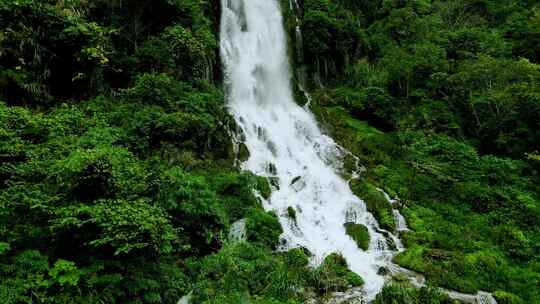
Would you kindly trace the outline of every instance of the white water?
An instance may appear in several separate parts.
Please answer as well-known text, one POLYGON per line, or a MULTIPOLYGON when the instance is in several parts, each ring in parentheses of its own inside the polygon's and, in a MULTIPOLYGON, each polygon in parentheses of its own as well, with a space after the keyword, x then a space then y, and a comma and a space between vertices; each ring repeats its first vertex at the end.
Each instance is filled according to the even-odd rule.
POLYGON ((284 249, 303 246, 314 254, 314 264, 319 262, 331 252, 340 252, 347 260, 351 269, 362 276, 365 281, 364 290, 368 301, 374 298, 384 285, 384 278, 377 274, 379 267, 387 265, 392 254, 386 247, 384 236, 377 232, 378 226, 372 215, 367 212, 364 203, 352 193, 347 182, 337 173, 341 170, 344 153, 334 141, 320 131, 312 114, 306 109, 297 105, 293 99, 287 53, 286 37, 280 8, 277 0, 222 0, 221 53, 224 65, 229 108, 244 133, 240 136, 250 152, 250 158, 243 164, 244 168, 258 175, 277 179, 277 184, 270 198, 264 202, 265 208, 278 212, 283 229, 284 249), (343 225, 348 220, 368 226, 371 238, 369 251, 362 251, 346 233, 343 225), (293 207, 296 211, 296 221, 291 221, 287 215, 287 207, 293 207))

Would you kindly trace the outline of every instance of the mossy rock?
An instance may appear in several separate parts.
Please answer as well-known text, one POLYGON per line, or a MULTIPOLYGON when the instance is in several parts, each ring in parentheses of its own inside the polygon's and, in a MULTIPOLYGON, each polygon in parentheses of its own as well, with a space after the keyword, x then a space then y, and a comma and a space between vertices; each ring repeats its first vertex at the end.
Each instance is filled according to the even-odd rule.
POLYGON ((432 287, 427 287, 417 288, 407 283, 402 283, 394 282, 384 286, 383 290, 377 295, 376 299, 371 303, 377 304, 396 303, 394 304, 411 303, 436 303, 455 304, 462 303, 455 300, 450 299, 449 296, 440 291, 438 288, 432 287))
POLYGON ((523 304, 526 302, 523 300, 518 296, 514 294, 503 291, 497 291, 493 293, 493 297, 494 297, 498 304, 523 304))
POLYGON ((357 274, 348 269, 347 263, 344 257, 340 254, 336 253, 332 253, 326 257, 322 265, 317 270, 318 275, 317 277, 319 281, 315 283, 319 292, 324 291, 329 292, 344 291, 353 287, 358 287, 364 285, 364 280, 357 274))
POLYGON ((408 276, 402 273, 397 273, 392 276, 392 282, 402 284, 409 284, 409 278, 408 276))
POLYGON ((419 245, 415 245, 408 248, 403 252, 394 257, 394 262, 401 266, 412 270, 417 271, 422 273, 426 271, 428 266, 423 256, 424 254, 425 248, 419 245))
POLYGON ((361 224, 351 223, 353 222, 349 222, 344 224, 345 230, 346 228, 346 233, 356 242, 358 247, 364 250, 368 250, 370 241, 370 237, 369 232, 367 227, 361 224))
POLYGON ((323 266, 326 266, 330 265, 338 267, 341 267, 348 268, 346 260, 341 254, 337 253, 332 253, 326 257, 325 258, 323 264, 323 266))
POLYGON ((244 162, 248 160, 250 156, 250 153, 247 147, 244 143, 240 143, 238 147, 238 152, 237 157, 240 162, 244 162))
POLYGON ((376 187, 370 183, 363 181, 353 181, 353 183, 351 184, 353 192, 358 196, 364 201, 369 212, 372 213, 378 222, 381 228, 390 231, 394 231, 396 226, 392 210, 392 206, 380 191, 378 191, 376 187))
POLYGON ((256 179, 255 189, 259 192, 264 199, 268 199, 270 196, 272 191, 268 180, 265 177, 257 176, 256 179))
POLYGON ((385 276, 390 274, 390 270, 386 267, 379 267, 378 271, 377 272, 378 275, 385 276))
POLYGON ((364 281, 361 276, 349 270, 345 276, 345 278, 349 285, 353 287, 359 287, 363 285, 364 283, 364 281))

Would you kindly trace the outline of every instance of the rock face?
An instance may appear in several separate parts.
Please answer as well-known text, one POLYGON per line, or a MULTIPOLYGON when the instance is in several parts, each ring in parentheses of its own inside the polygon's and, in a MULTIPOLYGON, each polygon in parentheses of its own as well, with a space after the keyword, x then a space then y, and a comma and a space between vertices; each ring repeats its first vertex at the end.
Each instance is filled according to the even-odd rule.
POLYGON ((455 300, 457 300, 463 303, 472 304, 497 304, 497 302, 494 297, 490 293, 482 291, 478 291, 477 295, 471 294, 466 294, 454 291, 447 290, 441 289, 446 293, 447 293, 449 297, 455 300))
POLYGON ((303 181, 301 176, 296 176, 291 182, 291 186, 296 192, 300 192, 301 191, 306 187, 306 183, 303 181))
POLYGON ((333 293, 327 298, 323 300, 313 299, 307 301, 306 304, 366 304, 365 295, 362 288, 353 288, 343 292, 337 292, 333 293))
POLYGON ((228 238, 231 242, 235 242, 244 241, 247 239, 246 226, 246 219, 242 219, 237 221, 232 224, 229 233, 228 238))
POLYGON ((356 289, 351 289, 345 292, 339 292, 332 294, 331 298, 324 303, 328 304, 363 304, 367 303, 364 299, 364 295, 363 291, 359 288, 354 288, 356 289))

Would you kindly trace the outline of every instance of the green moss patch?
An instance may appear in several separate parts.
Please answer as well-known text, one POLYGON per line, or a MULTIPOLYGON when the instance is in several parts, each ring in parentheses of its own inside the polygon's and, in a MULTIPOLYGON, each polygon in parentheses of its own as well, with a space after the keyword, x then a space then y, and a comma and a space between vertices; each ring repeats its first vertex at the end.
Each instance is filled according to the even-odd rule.
POLYGON ((358 196, 363 199, 369 212, 372 213, 378 222, 381 228, 385 229, 389 231, 394 231, 396 226, 392 211, 392 207, 381 192, 377 190, 375 186, 369 183, 361 181, 354 181, 352 184, 352 188, 354 192, 358 196))
POLYGON ((267 179, 268 178, 257 176, 256 179, 256 183, 255 187, 258 192, 259 190, 259 192, 263 198, 268 199, 270 196, 272 191, 271 190, 269 182, 267 179))
POLYGON ((443 303, 447 304, 459 302, 452 300, 446 295, 436 288, 429 288, 425 287, 421 288, 416 288, 407 284, 400 283, 398 284, 394 283, 385 286, 381 292, 375 299, 374 304, 415 304, 438 303, 443 303))
POLYGON ((363 285, 364 283, 363 279, 357 274, 348 269, 348 265, 344 257, 337 253, 333 253, 327 256, 321 266, 317 268, 312 277, 312 286, 314 286, 319 294, 325 294, 329 292, 337 292, 344 291, 353 287, 358 287, 363 285))
POLYGON ((497 291, 493 293, 493 295, 498 304, 523 304, 526 302, 523 300, 518 296, 514 294, 502 291, 497 291))
POLYGON ((369 232, 366 226, 359 224, 349 222, 344 224, 345 230, 346 228, 346 233, 356 242, 358 247, 364 250, 368 250, 370 241, 370 237, 369 232))

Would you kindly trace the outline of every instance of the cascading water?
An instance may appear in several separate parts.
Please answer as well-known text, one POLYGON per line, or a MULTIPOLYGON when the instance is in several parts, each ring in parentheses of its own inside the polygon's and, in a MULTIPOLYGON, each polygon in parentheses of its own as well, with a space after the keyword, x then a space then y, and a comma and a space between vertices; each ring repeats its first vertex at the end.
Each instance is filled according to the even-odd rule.
POLYGON ((366 301, 373 299, 383 286, 384 278, 377 273, 380 267, 387 265, 392 252, 387 249, 386 241, 372 215, 366 211, 365 204, 352 193, 347 182, 340 175, 344 152, 333 140, 320 131, 312 114, 295 103, 292 94, 285 33, 282 22, 281 8, 277 0, 222 0, 221 53, 225 69, 228 103, 231 112, 242 130, 241 139, 250 152, 249 159, 243 164, 244 168, 258 175, 265 176, 273 181, 274 190, 270 198, 264 202, 265 208, 278 212, 283 229, 284 249, 295 247, 304 247, 314 254, 314 264, 333 252, 340 252, 346 259, 351 270, 361 275, 365 281, 364 289, 366 301), (372 238, 368 251, 360 250, 354 241, 345 233, 344 222, 354 222, 366 225, 372 238), (292 221, 288 215, 288 207, 296 210, 296 219, 292 221))

